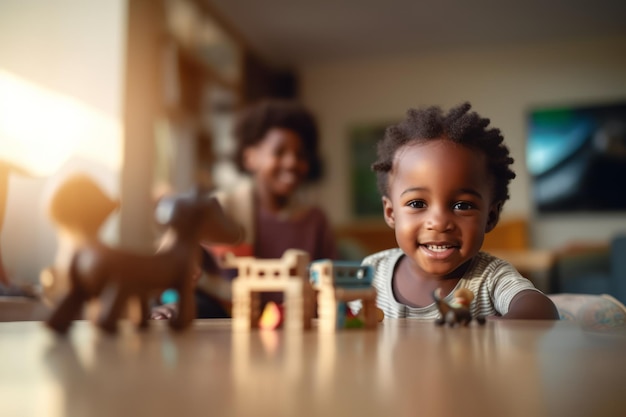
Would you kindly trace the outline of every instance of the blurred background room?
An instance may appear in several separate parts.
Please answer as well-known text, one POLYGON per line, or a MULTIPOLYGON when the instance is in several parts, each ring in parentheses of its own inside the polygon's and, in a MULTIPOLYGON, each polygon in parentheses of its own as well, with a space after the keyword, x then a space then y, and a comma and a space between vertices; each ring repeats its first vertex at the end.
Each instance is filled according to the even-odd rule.
POLYGON ((309 190, 310 197, 326 210, 338 234, 345 257, 357 257, 395 245, 393 234, 384 223, 370 163, 374 157, 373 144, 386 125, 400 120, 408 108, 435 104, 447 108, 467 100, 502 131, 515 160, 516 179, 512 182, 500 225, 488 236, 485 248, 511 261, 546 291, 608 293, 626 302, 625 275, 615 276, 626 258, 613 244, 626 230, 626 4, 623 0, 554 1, 371 0, 321 1, 265 0, 1 0, 0 7, 0 249, 5 282, 38 284, 40 271, 53 262, 57 248, 55 229, 45 215, 47 196, 70 171, 86 171, 123 204, 106 225, 101 237, 110 244, 139 251, 153 251, 156 234, 152 215, 156 199, 167 193, 185 191, 197 184, 207 189, 234 183, 238 174, 232 162, 233 145, 230 132, 234 114, 247 104, 266 97, 297 98, 312 110, 319 121, 324 179, 309 190))

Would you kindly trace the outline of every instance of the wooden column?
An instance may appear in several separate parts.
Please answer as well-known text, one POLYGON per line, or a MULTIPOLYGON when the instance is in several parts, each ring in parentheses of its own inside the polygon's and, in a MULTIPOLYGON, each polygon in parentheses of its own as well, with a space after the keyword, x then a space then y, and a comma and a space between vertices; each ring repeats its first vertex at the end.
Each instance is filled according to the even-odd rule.
POLYGON ((163 108, 161 71, 162 67, 162 49, 165 36, 165 15, 163 2, 151 0, 128 0, 128 26, 126 60, 124 127, 124 160, 121 178, 120 246, 138 250, 151 250, 153 244, 152 225, 154 208, 151 193, 155 155, 155 126, 163 108))

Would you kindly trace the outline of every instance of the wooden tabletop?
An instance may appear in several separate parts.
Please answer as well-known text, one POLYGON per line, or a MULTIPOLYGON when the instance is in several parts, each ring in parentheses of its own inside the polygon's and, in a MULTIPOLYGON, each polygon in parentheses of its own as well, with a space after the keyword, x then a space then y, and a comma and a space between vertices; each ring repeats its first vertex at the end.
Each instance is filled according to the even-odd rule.
POLYGON ((488 321, 484 328, 474 324, 468 328, 438 328, 431 322, 386 319, 376 330, 348 330, 335 333, 266 331, 232 332, 229 320, 196 320, 191 330, 174 334, 161 322, 153 322, 148 332, 138 333, 124 324, 117 338, 101 334, 89 322, 76 322, 65 339, 53 335, 39 322, 0 323, 0 416, 153 416, 298 416, 408 416, 519 417, 556 416, 621 416, 626 414, 626 332, 588 332, 572 322, 528 321, 488 321))

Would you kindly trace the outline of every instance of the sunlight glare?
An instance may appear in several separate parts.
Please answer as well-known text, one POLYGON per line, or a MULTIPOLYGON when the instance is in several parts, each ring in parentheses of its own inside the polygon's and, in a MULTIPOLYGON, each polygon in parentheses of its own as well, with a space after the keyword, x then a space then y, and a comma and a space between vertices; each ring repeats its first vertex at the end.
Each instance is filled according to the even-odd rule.
POLYGON ((54 91, 46 89, 0 69, 0 158, 11 162, 29 171, 35 175, 49 175, 55 172, 69 159, 74 156, 82 156, 99 162, 115 171, 120 171, 122 160, 122 133, 120 121, 82 102, 54 91))

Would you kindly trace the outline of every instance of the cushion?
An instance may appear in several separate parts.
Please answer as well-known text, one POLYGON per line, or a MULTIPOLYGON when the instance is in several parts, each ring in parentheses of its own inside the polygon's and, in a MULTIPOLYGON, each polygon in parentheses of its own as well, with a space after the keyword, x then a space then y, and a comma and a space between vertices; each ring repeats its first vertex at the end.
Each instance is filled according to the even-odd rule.
POLYGON ((626 329, 626 308, 621 302, 609 295, 575 294, 563 293, 547 295, 555 304, 562 320, 576 321, 583 327, 587 329, 599 330, 620 329, 626 329))

